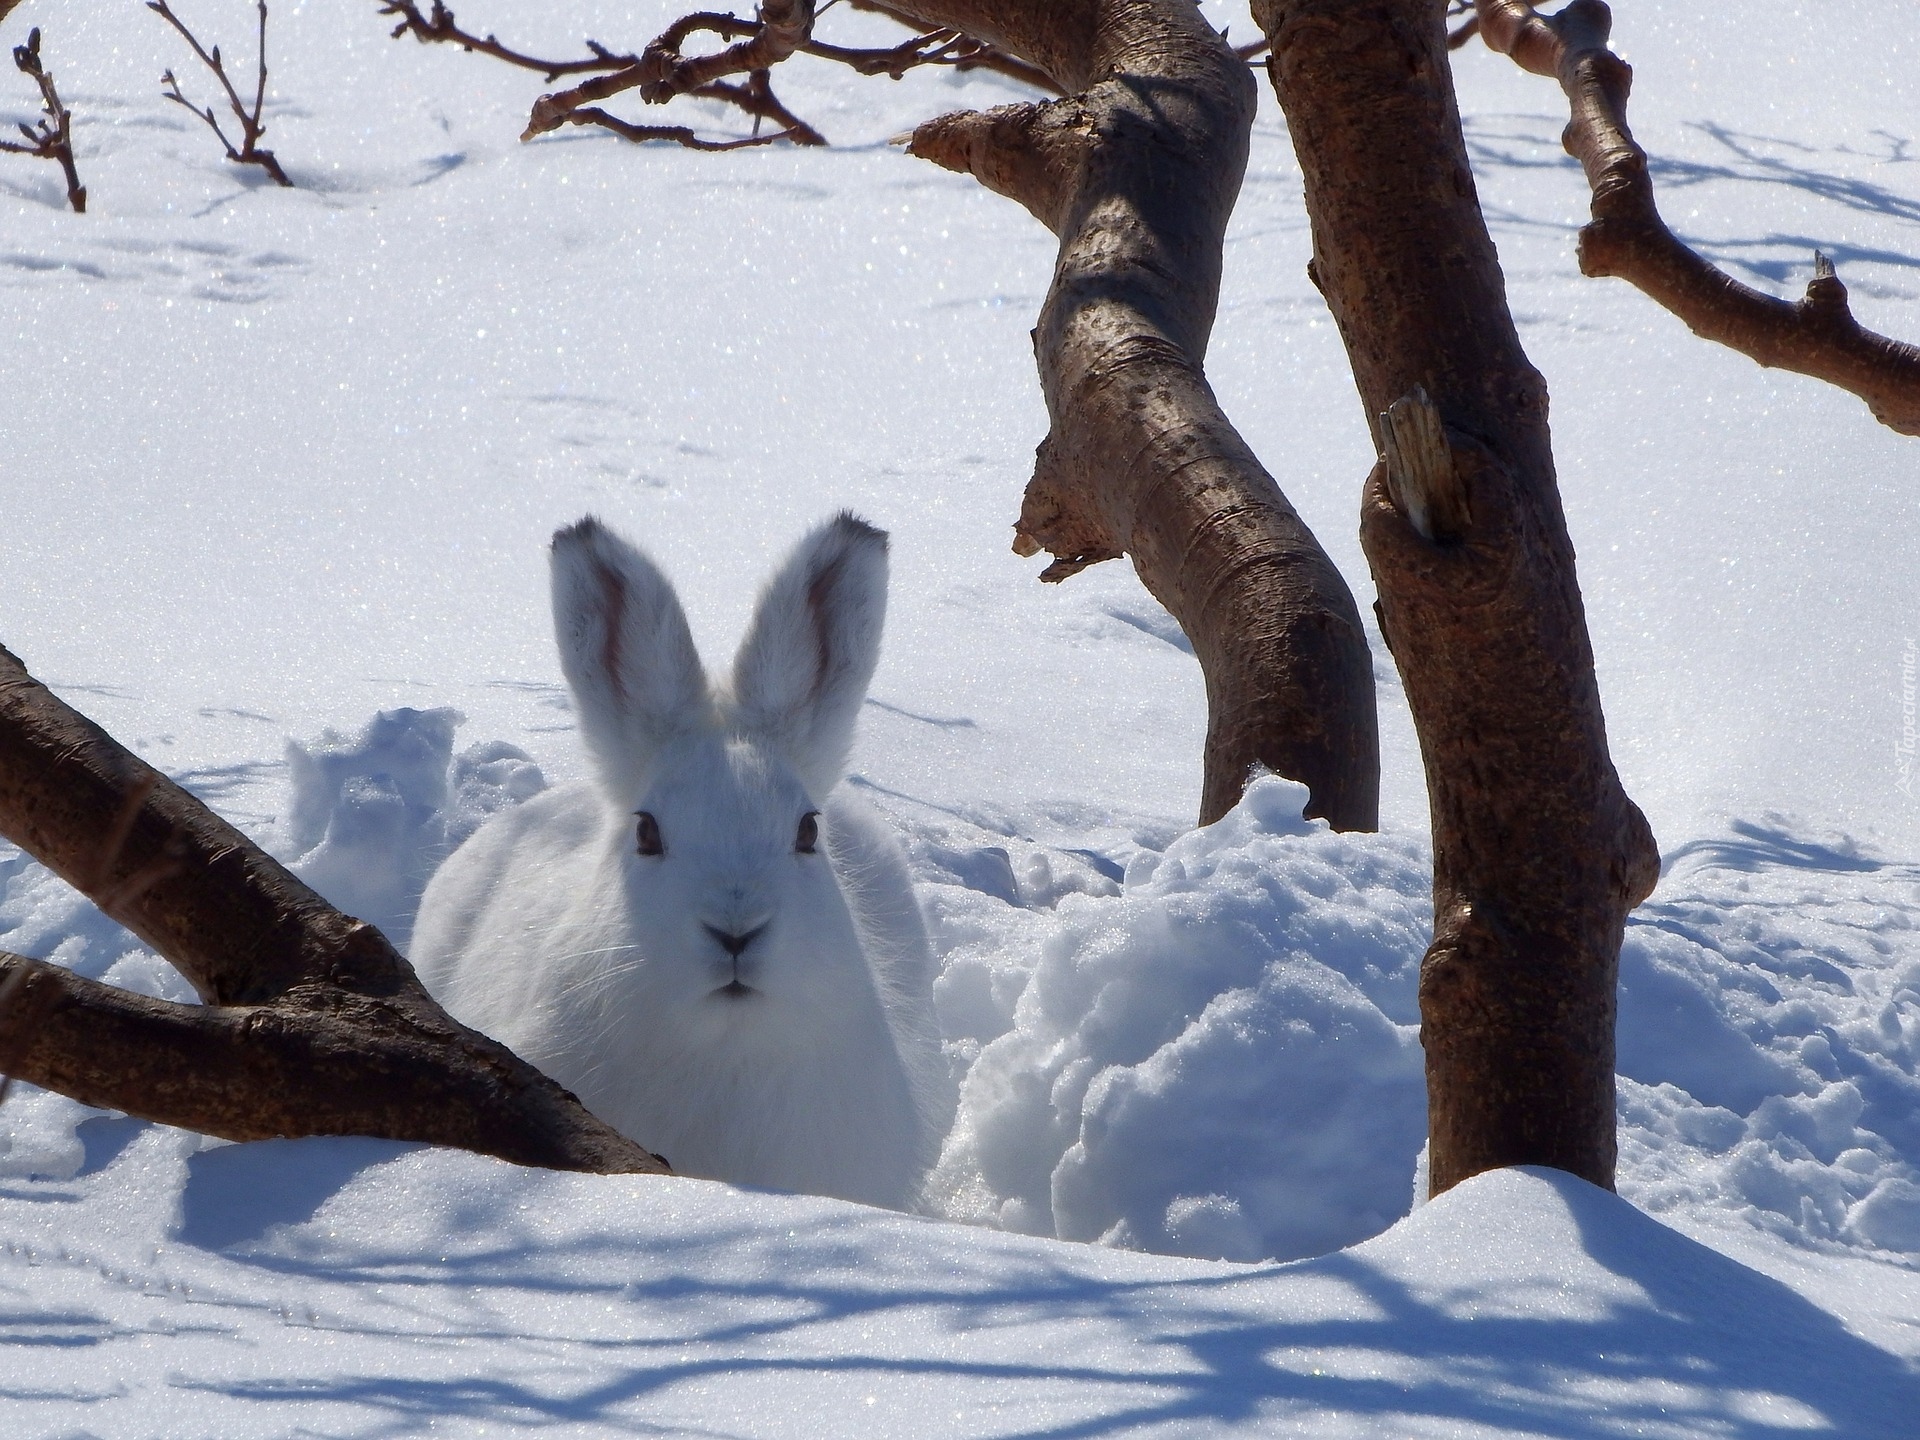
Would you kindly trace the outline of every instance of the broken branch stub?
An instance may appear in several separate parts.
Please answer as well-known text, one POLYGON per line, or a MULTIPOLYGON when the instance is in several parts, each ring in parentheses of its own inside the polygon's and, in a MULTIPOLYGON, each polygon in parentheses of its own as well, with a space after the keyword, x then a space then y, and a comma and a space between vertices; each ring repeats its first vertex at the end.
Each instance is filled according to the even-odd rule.
POLYGON ((11 1001, 0 1015, 0 1070, 93 1104, 231 1139, 314 1134, 356 1134, 455 1146, 529 1165, 606 1172, 664 1173, 665 1164, 588 1113, 571 1095, 500 1045, 447 1017, 377 929, 339 913, 222 819, 57 698, 0 647, 0 832, 85 894, 175 966, 208 1004, 182 1007, 127 994, 32 960, 4 958, 11 1001))
POLYGON ((1452 459, 1441 418, 1422 387, 1417 386, 1411 393, 1394 402, 1380 417, 1380 436, 1386 483, 1391 500, 1422 538, 1430 542, 1451 542, 1463 538, 1472 524, 1468 497, 1452 459))
POLYGON ((1583 275, 1622 277, 1681 319, 1695 334, 1745 354, 1762 366, 1786 369, 1831 383, 1863 399, 1880 422, 1902 434, 1920 435, 1920 347, 1877 334, 1858 324, 1848 305, 1845 290, 1821 256, 1804 299, 1794 303, 1755 291, 1713 265, 1673 234, 1658 212, 1646 154, 1632 136, 1625 116, 1633 72, 1609 47, 1611 14, 1603 0, 1575 0, 1550 17, 1538 14, 1526 0, 1478 0, 1479 29, 1488 46, 1527 70, 1558 81, 1571 107, 1563 146, 1581 164, 1592 193, 1591 222, 1580 231, 1577 256, 1583 275))

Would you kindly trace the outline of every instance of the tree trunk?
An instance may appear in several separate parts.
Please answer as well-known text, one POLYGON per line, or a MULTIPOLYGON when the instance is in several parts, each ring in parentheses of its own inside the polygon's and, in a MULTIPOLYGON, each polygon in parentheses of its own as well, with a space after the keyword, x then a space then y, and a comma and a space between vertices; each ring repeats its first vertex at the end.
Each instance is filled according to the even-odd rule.
POLYGON ((888 0, 888 9, 934 27, 954 27, 1046 72, 1067 98, 938 117, 915 130, 910 149, 1020 202, 1061 238, 1055 275, 1033 339, 1051 422, 1016 527, 1016 550, 1055 556, 1043 579, 1061 580, 1090 564, 1124 554, 1191 639, 1205 676, 1210 714, 1200 821, 1215 820, 1234 805, 1257 765, 1306 783, 1313 795, 1307 813, 1349 831, 1378 825, 1378 749, 1372 665, 1349 587, 1220 409, 1201 368, 1218 300, 1224 230, 1240 186, 1257 94, 1245 64, 1184 0, 1085 0, 1043 5, 1014 0, 888 0))
POLYGON ((1269 67, 1302 167, 1315 253, 1310 271, 1337 321, 1382 459, 1366 482, 1361 537, 1376 581, 1383 631, 1404 681, 1428 777, 1434 848, 1435 937, 1421 968, 1420 997, 1429 1094, 1431 1190, 1436 1194, 1487 1168, 1526 1163, 1557 1166, 1610 1189, 1615 1167, 1614 1034, 1618 953, 1627 912, 1653 889, 1659 862, 1645 819, 1624 793, 1610 759, 1575 566, 1552 466, 1545 385, 1522 352, 1469 168, 1451 82, 1441 0, 1255 0, 1254 12, 1273 46, 1269 67))
POLYGON ((358 1134, 455 1146, 531 1165, 603 1172, 665 1172, 665 1164, 588 1113, 572 1095, 498 1044, 447 1017, 377 929, 339 913, 233 828, 35 681, 13 655, 0 648, 0 830, 159 952, 193 984, 206 1006, 172 1005, 83 979, 60 967, 0 953, 0 1071, 93 1104, 233 1140, 319 1134, 358 1134))

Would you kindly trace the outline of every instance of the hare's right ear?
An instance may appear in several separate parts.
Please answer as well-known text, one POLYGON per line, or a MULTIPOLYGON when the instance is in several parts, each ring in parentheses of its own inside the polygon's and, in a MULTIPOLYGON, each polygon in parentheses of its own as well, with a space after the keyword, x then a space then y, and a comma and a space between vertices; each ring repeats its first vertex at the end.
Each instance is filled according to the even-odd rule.
POLYGON ((552 593, 556 634, 562 667, 576 702, 580 726, 591 758, 604 779, 622 796, 637 792, 662 745, 699 727, 710 713, 709 687, 684 614, 668 578, 643 554, 590 516, 554 534, 551 551, 552 593))

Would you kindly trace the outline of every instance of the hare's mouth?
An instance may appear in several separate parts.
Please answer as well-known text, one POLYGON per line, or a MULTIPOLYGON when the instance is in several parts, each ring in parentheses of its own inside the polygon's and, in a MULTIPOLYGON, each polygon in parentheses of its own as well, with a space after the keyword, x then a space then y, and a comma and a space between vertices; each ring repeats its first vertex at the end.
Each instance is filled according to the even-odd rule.
POLYGON ((713 993, 731 999, 737 999, 751 996, 757 993, 749 986, 736 978, 725 985, 720 987, 713 993))

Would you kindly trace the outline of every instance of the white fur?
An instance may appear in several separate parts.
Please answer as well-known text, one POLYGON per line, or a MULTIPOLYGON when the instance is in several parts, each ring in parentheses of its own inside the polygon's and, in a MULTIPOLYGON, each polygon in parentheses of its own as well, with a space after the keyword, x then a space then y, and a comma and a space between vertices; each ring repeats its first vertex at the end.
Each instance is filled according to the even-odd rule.
POLYGON ((932 1015, 930 946, 896 841, 872 813, 836 789, 878 650, 885 605, 886 537, 845 514, 806 535, 763 592, 726 690, 710 687, 671 584, 645 556, 590 518, 556 534, 551 557, 559 651, 598 781, 541 795, 484 825, 432 878, 421 903, 412 956, 423 981, 458 1019, 496 1037, 570 1088, 597 1114, 687 1174, 907 1207, 937 1149, 939 1046, 932 1015), (656 817, 664 854, 637 854, 636 812, 656 817), (817 853, 795 850, 802 816, 819 809, 817 853), (754 936, 734 957, 717 936, 754 936))

